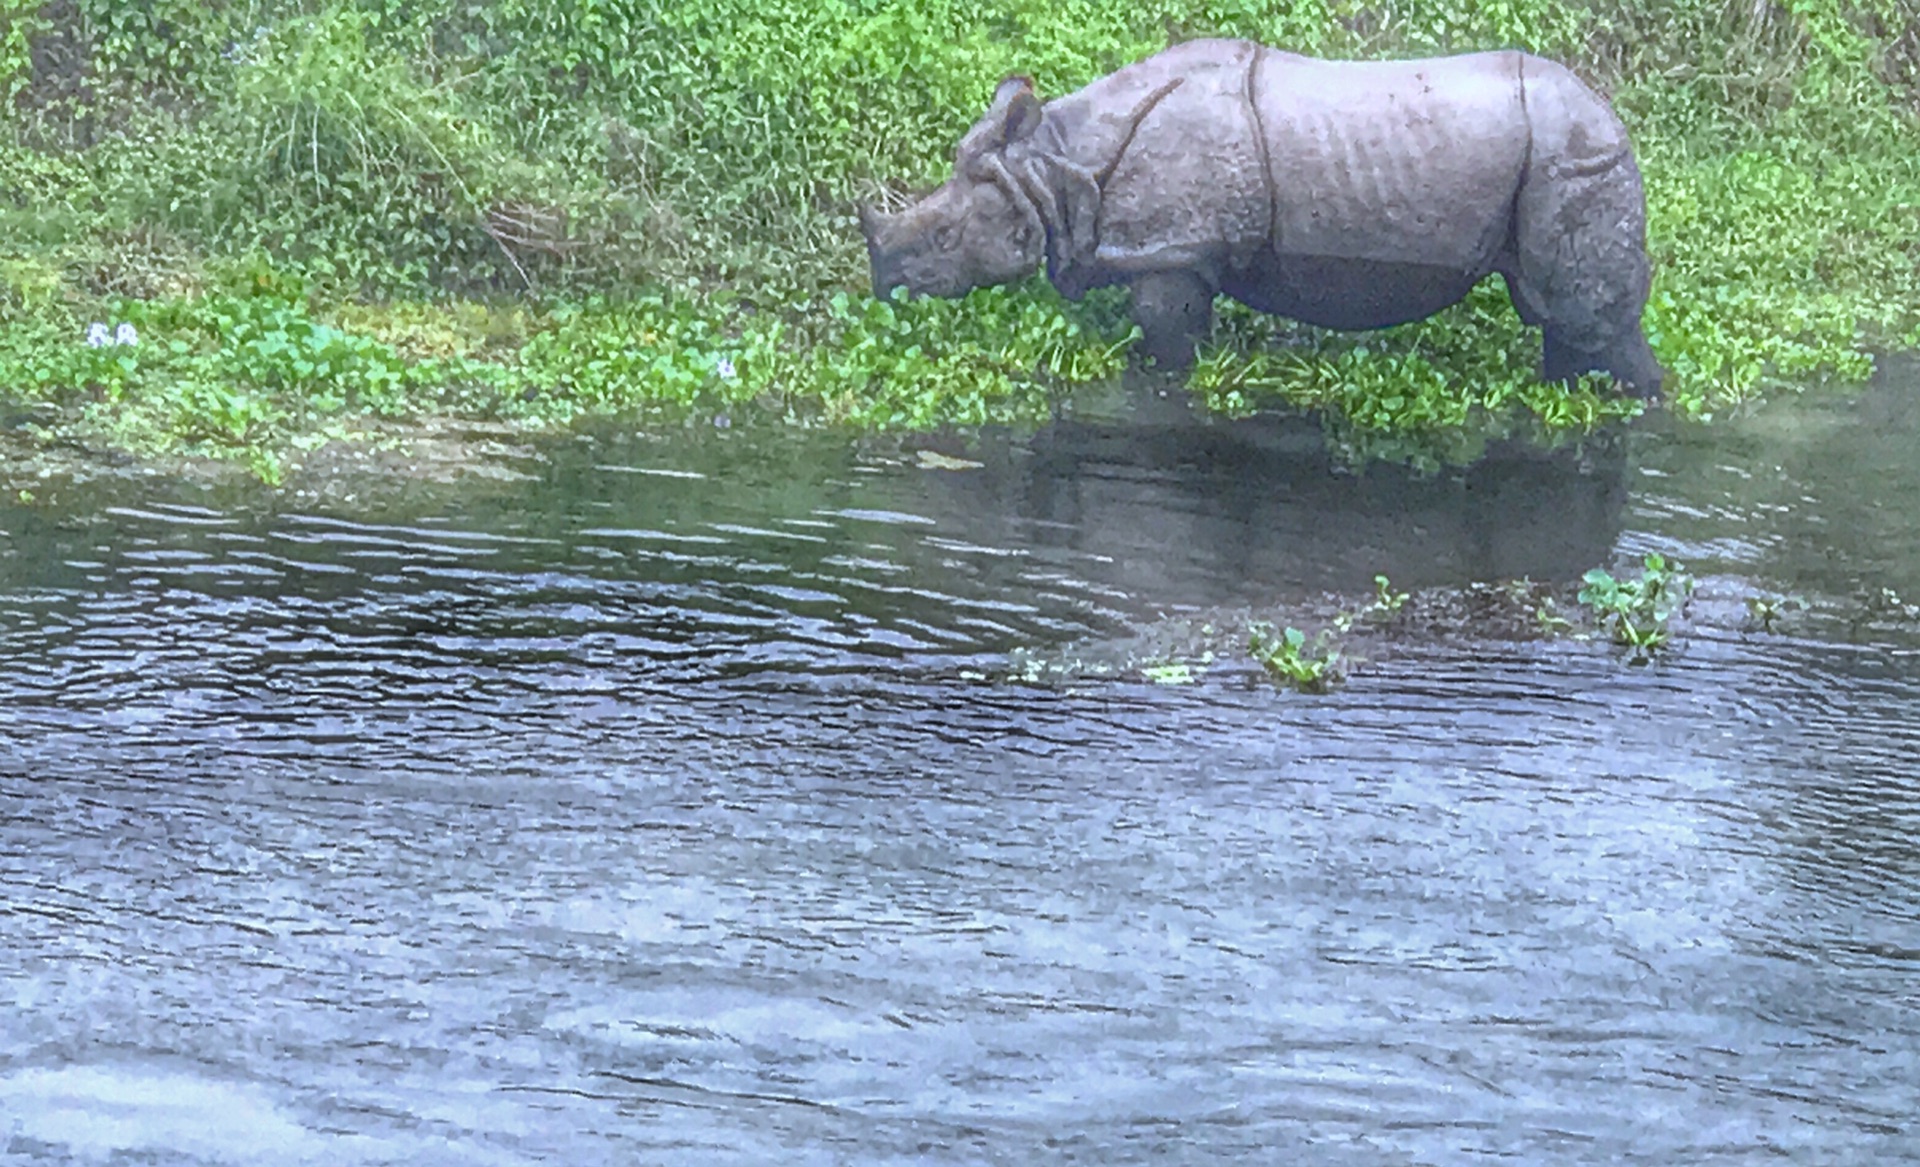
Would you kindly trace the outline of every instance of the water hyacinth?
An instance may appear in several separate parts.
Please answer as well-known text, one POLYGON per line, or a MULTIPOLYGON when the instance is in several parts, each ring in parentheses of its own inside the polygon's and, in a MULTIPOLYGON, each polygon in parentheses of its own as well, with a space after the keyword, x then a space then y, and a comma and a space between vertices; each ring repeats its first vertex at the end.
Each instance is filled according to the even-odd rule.
POLYGON ((730 380, 736 377, 736 369, 730 358, 722 356, 718 360, 716 366, 716 374, 723 380, 730 380))
POLYGON ((114 340, 116 344, 131 346, 137 344, 138 338, 135 327, 129 322, 122 322, 116 328, 114 334, 114 340))

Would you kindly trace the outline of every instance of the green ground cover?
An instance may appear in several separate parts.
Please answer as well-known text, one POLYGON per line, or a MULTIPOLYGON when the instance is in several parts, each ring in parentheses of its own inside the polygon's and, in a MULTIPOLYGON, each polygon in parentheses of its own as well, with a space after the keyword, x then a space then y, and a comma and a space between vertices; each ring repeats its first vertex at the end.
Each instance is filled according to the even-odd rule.
MULTIPOLYGON (((1123 296, 1064 303, 1041 278, 952 302, 881 303, 870 298, 854 206, 936 183, 1000 75, 1024 71, 1052 96, 1184 37, 1225 33, 1328 56, 1382 56, 1518 45, 1565 61, 1612 96, 1635 138, 1647 183, 1656 281, 1647 324, 1677 412, 1700 419, 1781 388, 1864 378, 1878 352, 1920 346, 1920 11, 1911 0, 1144 0, 685 0, 0 0, 0 423, 49 426, 138 453, 198 450, 246 460, 271 481, 291 455, 369 415, 504 418, 536 427, 614 411, 664 419, 711 413, 905 427, 1040 419, 1057 396, 1114 375, 1128 359, 1123 296), (95 323, 134 342, 88 343, 95 323)), ((1572 434, 1634 409, 1594 382, 1574 394, 1534 382, 1539 339, 1516 320, 1495 277, 1467 303, 1430 321, 1373 334, 1335 334, 1230 310, 1189 384, 1207 406, 1231 414, 1281 404, 1319 409, 1340 441, 1388 457, 1465 457, 1488 435, 1529 429, 1572 434)))

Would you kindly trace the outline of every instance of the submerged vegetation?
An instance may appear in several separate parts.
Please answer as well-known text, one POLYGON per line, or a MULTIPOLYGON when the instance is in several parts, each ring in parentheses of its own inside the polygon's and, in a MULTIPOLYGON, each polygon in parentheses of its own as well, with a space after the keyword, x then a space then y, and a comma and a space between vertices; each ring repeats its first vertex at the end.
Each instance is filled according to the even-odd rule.
MULTIPOLYGON (((65 426, 95 442, 148 453, 189 450, 243 459, 272 480, 287 456, 368 416, 454 415, 545 426, 593 413, 752 414, 891 427, 1038 419, 1074 387, 1114 376, 1129 353, 1122 295, 1066 304, 1041 277, 953 302, 878 302, 869 295, 854 207, 936 182, 1000 75, 1024 71, 1055 95, 1178 39, 1224 33, 1331 56, 1379 56, 1518 46, 1562 59, 1611 95, 1634 136, 1647 183, 1656 282, 1647 323, 1676 411, 1696 418, 1805 377, 1863 378, 1878 350, 1920 345, 1920 16, 1911 0, 1379 0, 1153 0, 1135 5, 1027 0, 684 0, 0 0, 0 423, 65 426), (133 343, 89 344, 93 324, 133 343)), ((1426 459, 1470 456, 1489 435, 1524 430, 1574 434, 1638 408, 1594 380, 1572 394, 1535 382, 1539 336, 1521 326, 1494 280, 1436 319, 1375 334, 1338 334, 1229 310, 1189 382, 1202 403, 1230 415, 1280 405, 1321 410, 1335 439, 1363 453, 1426 459)))
POLYGON ((1013 651, 1009 669, 995 677, 972 672, 971 679, 1034 685, 1070 685, 1093 678, 1128 678, 1160 685, 1248 684, 1319 697, 1362 678, 1393 673, 1397 658, 1429 654, 1436 645, 1451 643, 1445 659, 1491 665, 1548 654, 1610 659, 1616 666, 1637 667, 1664 663, 1692 642, 1816 637, 1824 644, 1850 640, 1913 647, 1920 636, 1920 605, 1885 587, 1864 587, 1850 595, 1819 597, 1750 591, 1747 582, 1723 575, 1699 581, 1679 564, 1654 552, 1620 575, 1601 566, 1591 569, 1578 581, 1551 582, 1522 577, 1400 590, 1378 575, 1371 596, 1362 589, 1302 595, 1255 607, 1221 607, 1161 618, 1114 638, 1096 638, 1064 646, 1013 651))

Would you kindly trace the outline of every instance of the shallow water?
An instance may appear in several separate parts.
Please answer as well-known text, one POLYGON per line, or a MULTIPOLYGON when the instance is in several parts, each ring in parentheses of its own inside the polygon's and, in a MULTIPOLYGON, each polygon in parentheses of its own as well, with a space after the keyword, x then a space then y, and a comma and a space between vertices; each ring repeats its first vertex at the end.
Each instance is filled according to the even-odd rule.
POLYGON ((1920 636, 1897 614, 1860 615, 1863 592, 1920 597, 1920 383, 1908 375, 1852 401, 1798 401, 1698 433, 1653 426, 1590 458, 1513 455, 1439 481, 1336 473, 1308 439, 1281 427, 1079 424, 978 443, 979 470, 927 469, 880 443, 732 432, 570 441, 526 485, 264 510, 185 487, 127 487, 67 507, 0 507, 0 1003, 0 1145, 15 1160, 56 1163, 743 1163, 1318 1162, 1735 1163, 1920 1161, 1920 636), (1664 663, 1636 669, 1597 645, 1442 637, 1406 646, 1324 698, 1281 693, 1228 670, 1184 688, 1101 680, 1045 688, 980 682, 1015 648, 1118 636, 1161 615, 1359 586, 1380 570, 1405 587, 1524 575, 1562 580, 1654 550, 1681 558, 1725 608, 1754 590, 1801 591, 1821 610, 1769 636, 1703 622, 1664 663))

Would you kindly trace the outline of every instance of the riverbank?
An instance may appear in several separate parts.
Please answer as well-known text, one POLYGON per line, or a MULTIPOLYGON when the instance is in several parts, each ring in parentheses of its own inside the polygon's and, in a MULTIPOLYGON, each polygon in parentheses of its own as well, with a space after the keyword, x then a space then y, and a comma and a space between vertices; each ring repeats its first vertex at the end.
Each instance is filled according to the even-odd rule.
MULTIPOLYGON (((1155 4, 1124 13, 1053 4, 772 7, 713 0, 660 12, 619 5, 258 3, 241 12, 159 0, 133 13, 105 0, 0 3, 0 83, 15 112, 0 141, 0 399, 20 441, 160 458, 229 459, 272 484, 314 450, 386 427, 468 422, 532 433, 617 414, 641 425, 731 419, 909 429, 1035 422, 1126 367, 1129 338, 1118 294, 1069 305, 1040 279, 951 302, 885 303, 869 297, 853 206, 943 178, 954 143, 1003 72, 1026 71, 1051 96, 1180 38, 1238 34, 1325 55, 1381 56, 1519 45, 1566 61, 1611 95, 1633 134, 1647 182, 1656 289, 1646 320, 1676 415, 1704 421, 1775 391, 1865 380, 1878 353, 1920 347, 1920 125, 1913 14, 1896 5, 1799 4, 1796 13, 1690 4, 1514 5, 1463 17, 1443 4, 1155 4)), ((1382 334, 1335 334, 1230 310, 1188 384, 1200 408, 1232 416, 1269 408, 1313 410, 1353 455, 1426 463, 1469 459, 1486 441, 1518 433, 1579 434, 1638 410, 1597 381, 1572 394, 1535 382, 1539 334, 1520 326, 1495 279, 1455 311, 1382 334)))

